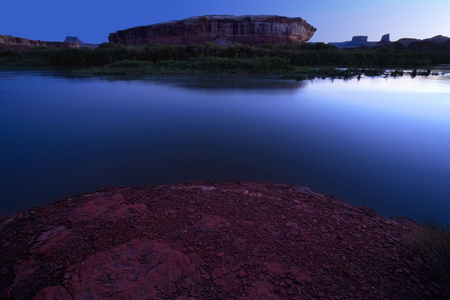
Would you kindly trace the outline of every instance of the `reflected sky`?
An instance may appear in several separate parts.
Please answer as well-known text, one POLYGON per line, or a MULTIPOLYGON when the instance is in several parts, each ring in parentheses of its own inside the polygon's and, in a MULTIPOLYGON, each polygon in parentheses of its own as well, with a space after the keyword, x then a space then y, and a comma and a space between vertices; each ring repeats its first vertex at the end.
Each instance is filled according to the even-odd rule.
POLYGON ((127 80, 108 78, 78 78, 56 75, 52 72, 0 71, 0 143, 1 189, 0 215, 51 202, 66 195, 94 190, 101 186, 116 185, 165 184, 196 180, 260 180, 308 186, 313 189, 337 196, 353 204, 371 206, 384 215, 404 215, 419 220, 426 217, 446 222, 450 216, 450 158, 449 80, 445 77, 381 78, 344 81, 318 80, 302 82, 277 80, 270 78, 134 78, 127 80))
MULTIPOLYGON (((448 101, 448 97, 450 89, 450 76, 432 76, 428 77, 417 77, 413 79, 408 77, 400 78, 367 78, 356 83, 352 81, 334 80, 331 86, 337 91, 333 92, 333 101, 342 105, 347 105, 387 114, 402 115, 420 119, 427 119, 435 121, 449 122, 450 101, 448 101), (357 96, 364 93, 367 96, 361 97, 357 96)), ((329 80, 324 81, 316 80, 308 88, 317 90, 330 88, 329 80)))

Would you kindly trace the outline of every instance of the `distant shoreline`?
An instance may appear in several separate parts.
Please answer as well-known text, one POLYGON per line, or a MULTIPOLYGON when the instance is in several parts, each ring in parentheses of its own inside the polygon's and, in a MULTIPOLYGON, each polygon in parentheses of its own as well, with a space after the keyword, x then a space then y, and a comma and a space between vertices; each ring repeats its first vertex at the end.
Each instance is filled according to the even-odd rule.
POLYGON ((162 67, 154 66, 128 67, 124 67, 122 62, 119 64, 113 64, 100 67, 94 67, 86 69, 82 69, 75 72, 79 74, 94 75, 207 75, 252 76, 260 76, 264 75, 271 76, 282 79, 309 80, 321 78, 342 79, 348 79, 366 77, 396 77, 409 76, 413 78, 417 76, 437 76, 444 75, 447 73, 432 71, 430 68, 406 70, 401 69, 389 70, 385 69, 347 68, 322 67, 318 68, 310 67, 294 68, 285 72, 271 73, 257 73, 259 72, 249 73, 244 71, 238 72, 231 70, 225 70, 221 72, 215 71, 177 68, 171 68, 168 70, 162 67))
POLYGON ((386 69, 378 68, 374 69, 366 68, 345 68, 323 67, 318 68, 310 67, 295 68, 290 71, 273 73, 255 72, 250 73, 244 71, 238 72, 234 70, 215 71, 175 68, 167 69, 153 65, 136 67, 130 66, 124 66, 125 61, 118 64, 113 64, 100 67, 81 68, 65 67, 41 67, 19 66, 0 66, 0 69, 20 69, 27 70, 37 68, 39 69, 44 68, 51 70, 57 70, 61 68, 67 72, 68 76, 131 76, 226 76, 237 77, 235 76, 254 77, 270 77, 276 79, 283 79, 300 81, 318 79, 360 79, 364 77, 376 78, 374 77, 395 78, 406 76, 413 78, 418 77, 429 77, 444 76, 450 72, 444 71, 437 71, 435 67, 413 69, 407 68, 403 69, 386 69))
POLYGON ((118 75, 153 74, 219 74, 242 75, 270 75, 299 80, 325 77, 334 78, 349 78, 363 76, 401 76, 406 74, 401 69, 407 68, 412 70, 411 76, 421 76, 438 75, 426 70, 428 66, 450 63, 450 56, 440 54, 403 50, 393 50, 388 48, 343 50, 331 45, 321 43, 311 44, 291 44, 269 45, 254 47, 240 45, 222 46, 207 42, 203 45, 171 45, 151 44, 145 47, 130 47, 109 43, 102 43, 95 49, 83 48, 73 49, 36 48, 28 51, 14 51, 10 50, 0 51, 0 66, 47 67, 72 67, 77 68, 76 72, 85 74, 118 75), (393 70, 386 74, 386 70, 393 70))

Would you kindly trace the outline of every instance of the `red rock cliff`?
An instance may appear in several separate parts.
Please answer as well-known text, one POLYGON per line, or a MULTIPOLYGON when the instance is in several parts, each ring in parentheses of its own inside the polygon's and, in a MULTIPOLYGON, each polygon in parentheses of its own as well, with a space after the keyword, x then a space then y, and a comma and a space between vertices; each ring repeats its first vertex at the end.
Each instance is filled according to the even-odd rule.
POLYGON ((61 48, 64 49, 77 48, 81 47, 77 44, 68 42, 53 42, 36 40, 32 40, 24 38, 19 37, 15 37, 8 35, 0 35, 0 50, 28 50, 37 47, 61 48))
POLYGON ((263 15, 255 16, 228 16, 208 15, 210 16, 192 17, 187 19, 131 28, 126 30, 122 30, 109 34, 109 41, 113 43, 132 46, 139 46, 151 43, 174 44, 183 44, 211 42, 216 42, 222 44, 240 43, 253 46, 270 43, 271 44, 298 42, 306 42, 315 34, 316 29, 301 18, 291 18, 279 16, 267 16, 263 15))

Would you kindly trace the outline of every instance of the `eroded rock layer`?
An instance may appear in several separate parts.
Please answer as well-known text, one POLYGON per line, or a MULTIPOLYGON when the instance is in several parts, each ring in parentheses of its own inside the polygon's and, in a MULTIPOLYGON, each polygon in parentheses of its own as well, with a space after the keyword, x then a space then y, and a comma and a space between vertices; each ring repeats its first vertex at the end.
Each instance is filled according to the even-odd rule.
POLYGON ((109 42, 131 46, 141 46, 151 43, 174 44, 188 44, 193 43, 200 44, 208 41, 223 44, 241 43, 247 45, 277 44, 281 43, 302 42, 306 42, 315 34, 316 29, 301 18, 293 18, 278 16, 267 16, 263 15, 253 16, 226 16, 208 15, 210 16, 192 17, 187 19, 131 28, 126 30, 122 30, 109 34, 109 42))
POLYGON ((27 50, 38 47, 60 48, 64 49, 79 48, 79 44, 67 42, 53 42, 36 40, 32 40, 24 38, 7 35, 0 35, 0 50, 27 50))

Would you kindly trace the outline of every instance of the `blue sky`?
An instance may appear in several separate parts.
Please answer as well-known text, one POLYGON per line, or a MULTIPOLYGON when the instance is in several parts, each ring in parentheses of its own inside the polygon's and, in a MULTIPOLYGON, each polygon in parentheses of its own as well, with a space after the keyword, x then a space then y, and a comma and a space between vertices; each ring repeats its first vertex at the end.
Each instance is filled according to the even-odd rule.
POLYGON ((235 15, 258 14, 272 14, 293 17, 301 17, 318 29, 311 41, 318 42, 336 42, 350 40, 353 35, 367 35, 371 41, 379 40, 383 34, 390 33, 392 41, 405 37, 426 38, 441 34, 450 37, 450 1, 446 0, 379 0, 375 1, 353 0, 311 0, 307 1, 297 0, 278 1, 270 0, 230 0, 226 1, 196 0, 189 1, 175 0, 129 0, 125 1, 111 0, 81 0, 70 2, 58 0, 9 0, 1 3, 0 33, 21 37, 51 41, 62 41, 67 36, 77 36, 85 42, 97 43, 106 42, 109 33, 132 27, 209 14, 228 14, 235 15))

